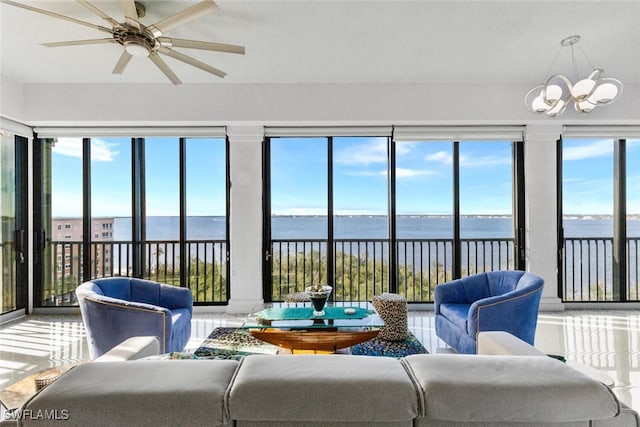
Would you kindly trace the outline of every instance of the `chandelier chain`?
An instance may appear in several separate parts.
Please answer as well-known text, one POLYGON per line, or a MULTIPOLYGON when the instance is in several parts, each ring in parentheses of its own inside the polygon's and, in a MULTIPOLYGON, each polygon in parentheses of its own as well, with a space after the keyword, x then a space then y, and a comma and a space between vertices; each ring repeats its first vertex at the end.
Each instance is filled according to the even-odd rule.
POLYGON ((591 68, 591 69, 595 69, 595 68, 589 59, 581 45, 578 45, 578 46, 580 49, 586 60, 591 68))
POLYGON ((560 47, 557 52, 548 69, 546 73, 543 81, 546 81, 549 77, 551 74, 551 72, 555 65, 559 56, 562 51, 563 47, 560 47))
POLYGON ((578 71, 576 59, 575 57, 574 44, 572 44, 571 47, 571 55, 573 68, 574 72, 574 76, 576 80, 577 81, 578 81, 580 77, 578 71))

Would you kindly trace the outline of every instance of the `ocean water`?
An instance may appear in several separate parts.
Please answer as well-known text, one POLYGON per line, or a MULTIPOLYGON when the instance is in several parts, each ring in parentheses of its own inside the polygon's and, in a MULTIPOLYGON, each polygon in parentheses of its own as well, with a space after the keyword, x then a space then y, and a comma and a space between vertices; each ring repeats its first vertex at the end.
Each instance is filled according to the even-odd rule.
MULTIPOLYGON (((319 216, 274 216, 272 220, 272 239, 326 239, 327 217, 319 216)), ((397 216, 397 237, 401 239, 421 238, 451 238, 453 234, 453 221, 451 216, 397 216)), ((388 218, 380 216, 337 216, 334 221, 334 237, 338 239, 388 239, 388 218)), ((491 216, 467 216, 461 218, 461 237, 466 238, 509 238, 514 236, 511 217, 491 216)), ((613 223, 610 217, 565 218, 563 222, 565 237, 613 237, 613 223)), ((187 240, 217 240, 225 238, 226 221, 224 217, 208 216, 187 217, 187 240)), ((148 217, 146 233, 148 240, 179 240, 179 217, 148 217)), ((114 220, 113 238, 117 241, 131 241, 131 218, 119 217, 114 220)), ((632 237, 640 237, 640 219, 627 220, 627 236, 632 237)))

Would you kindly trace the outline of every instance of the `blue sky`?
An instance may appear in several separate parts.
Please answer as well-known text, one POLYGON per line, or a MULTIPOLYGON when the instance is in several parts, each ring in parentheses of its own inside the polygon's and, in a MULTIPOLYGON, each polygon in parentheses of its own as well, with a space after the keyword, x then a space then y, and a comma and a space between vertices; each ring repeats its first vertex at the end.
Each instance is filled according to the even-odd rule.
MULTIPOLYGON (((327 151, 325 138, 274 138, 272 142, 272 213, 281 215, 324 214, 327 208, 327 151)), ((337 137, 333 139, 334 177, 334 211, 338 214, 387 214, 387 165, 386 138, 357 138, 337 137)), ((397 214, 452 214, 452 142, 403 142, 396 144, 397 214)), ((460 144, 460 185, 461 213, 466 214, 511 214, 511 143, 506 141, 482 142, 465 141, 460 144)), ((563 186, 565 214, 611 214, 613 210, 613 141, 605 140, 565 140, 563 157, 564 179, 563 186)), ((131 147, 129 138, 92 138, 92 198, 93 216, 131 216, 131 147)), ((224 182, 224 139, 193 139, 187 141, 187 215, 225 215, 224 182)), ((146 138, 147 215, 178 215, 178 138, 146 138)), ((53 149, 53 216, 82 216, 81 138, 60 138, 53 149)), ((627 141, 628 213, 640 213, 640 140, 627 141)))

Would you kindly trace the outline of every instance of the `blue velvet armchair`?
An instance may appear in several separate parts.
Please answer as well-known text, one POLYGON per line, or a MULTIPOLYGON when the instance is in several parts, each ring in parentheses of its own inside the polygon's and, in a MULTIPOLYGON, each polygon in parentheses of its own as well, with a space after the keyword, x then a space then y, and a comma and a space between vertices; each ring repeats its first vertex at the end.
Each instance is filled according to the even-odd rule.
POLYGON ((190 338, 193 301, 191 290, 136 278, 120 277, 111 277, 92 280, 77 287, 76 293, 86 331, 91 359, 95 359, 126 339, 135 336, 157 336, 160 342, 160 348, 165 352, 182 351, 190 338))
POLYGON ((437 336, 460 353, 475 354, 477 349, 477 334, 481 331, 506 331, 533 345, 540 303, 544 282, 542 278, 534 274, 522 271, 493 271, 470 276, 436 286, 434 295, 435 323, 437 336))

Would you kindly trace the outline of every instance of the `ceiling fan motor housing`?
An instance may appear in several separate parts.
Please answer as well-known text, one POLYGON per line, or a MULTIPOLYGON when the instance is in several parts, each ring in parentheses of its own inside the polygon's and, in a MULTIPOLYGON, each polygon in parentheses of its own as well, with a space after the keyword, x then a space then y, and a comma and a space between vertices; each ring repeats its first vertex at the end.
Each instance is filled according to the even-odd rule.
POLYGON ((114 39, 126 49, 131 55, 136 56, 145 57, 154 52, 160 47, 156 40, 150 32, 143 28, 140 30, 130 28, 125 30, 116 30, 113 35, 114 39))

